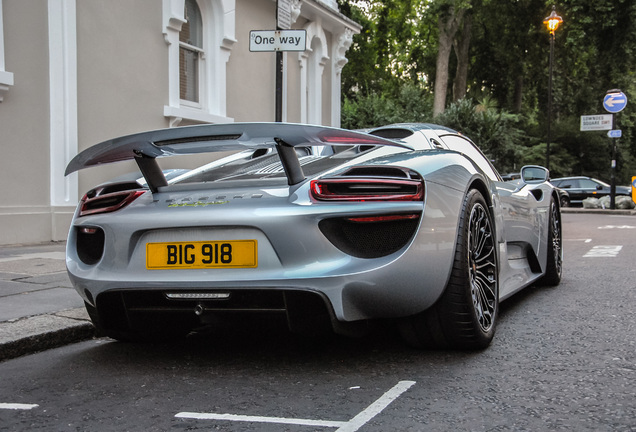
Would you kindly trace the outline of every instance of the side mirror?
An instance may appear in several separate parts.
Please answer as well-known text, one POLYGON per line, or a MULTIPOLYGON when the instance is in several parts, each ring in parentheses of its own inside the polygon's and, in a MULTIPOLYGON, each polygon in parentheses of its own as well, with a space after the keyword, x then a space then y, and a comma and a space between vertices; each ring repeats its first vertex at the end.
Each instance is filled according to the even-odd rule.
POLYGON ((541 183, 547 181, 549 178, 549 170, 541 166, 533 165, 530 165, 522 167, 521 172, 521 176, 522 180, 526 183, 541 183))
POLYGON ((602 190, 603 188, 603 186, 599 185, 597 185, 596 188, 598 190, 602 190))

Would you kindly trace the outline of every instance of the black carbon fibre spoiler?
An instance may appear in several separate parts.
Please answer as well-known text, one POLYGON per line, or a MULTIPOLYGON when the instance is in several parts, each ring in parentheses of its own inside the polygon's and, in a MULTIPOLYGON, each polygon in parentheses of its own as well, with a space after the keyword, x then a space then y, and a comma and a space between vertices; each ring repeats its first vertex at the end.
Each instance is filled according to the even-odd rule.
POLYGON ((127 160, 135 160, 152 192, 156 192, 159 187, 166 186, 167 182, 160 167, 155 158, 170 156, 211 152, 245 150, 276 147, 290 185, 298 184, 305 178, 294 147, 303 146, 344 145, 394 146, 413 150, 411 146, 388 139, 349 130, 320 126, 284 123, 231 123, 190 126, 145 132, 112 139, 93 146, 81 152, 70 161, 64 175, 92 166, 127 160))

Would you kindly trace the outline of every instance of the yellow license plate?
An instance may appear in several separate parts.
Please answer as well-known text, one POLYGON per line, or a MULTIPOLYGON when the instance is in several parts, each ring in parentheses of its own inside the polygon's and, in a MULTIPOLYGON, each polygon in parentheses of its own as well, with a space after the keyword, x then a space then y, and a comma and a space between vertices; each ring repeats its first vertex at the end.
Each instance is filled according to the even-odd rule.
POLYGON ((148 270, 165 269, 197 269, 220 268, 257 268, 257 240, 226 240, 220 241, 146 243, 146 266, 148 270))

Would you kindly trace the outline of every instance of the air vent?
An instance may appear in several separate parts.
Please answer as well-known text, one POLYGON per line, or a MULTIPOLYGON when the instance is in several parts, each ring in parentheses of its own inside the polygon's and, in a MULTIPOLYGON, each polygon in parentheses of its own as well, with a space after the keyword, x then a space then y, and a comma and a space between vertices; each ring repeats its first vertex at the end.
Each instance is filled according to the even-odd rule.
POLYGON ((176 139, 164 140, 155 142, 154 144, 159 147, 198 142, 221 141, 235 141, 243 135, 241 134, 226 134, 222 135, 213 135, 197 137, 178 138, 176 139))
POLYGON ((346 254, 360 258, 379 258, 396 252, 406 246, 415 233, 419 224, 420 213, 412 214, 378 215, 374 217, 356 218, 335 218, 322 220, 319 224, 319 228, 323 234, 333 245, 346 254))
POLYGON ((407 169, 397 167, 383 166, 359 166, 357 167, 353 167, 343 173, 342 176, 351 177, 375 177, 392 178, 415 179, 420 179, 419 174, 407 169))
POLYGON ((370 132, 370 134, 384 138, 393 139, 403 139, 413 135, 413 131, 407 129, 397 128, 389 128, 387 129, 382 129, 370 132))

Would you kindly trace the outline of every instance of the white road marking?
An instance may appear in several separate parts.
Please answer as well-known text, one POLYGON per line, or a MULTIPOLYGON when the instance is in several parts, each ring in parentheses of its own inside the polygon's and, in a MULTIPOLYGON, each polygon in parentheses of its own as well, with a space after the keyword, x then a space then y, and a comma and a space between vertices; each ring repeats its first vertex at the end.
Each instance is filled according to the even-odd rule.
POLYGON ((35 404, 31 404, 9 403, 0 403, 0 409, 24 410, 27 410, 35 408, 39 406, 39 405, 35 404))
POLYGON ((598 227, 598 229, 635 229, 636 227, 636 226, 624 225, 605 225, 607 226, 598 227))
POLYGON ((383 410, 403 393, 416 383, 413 381, 400 381, 399 383, 387 392, 372 404, 352 419, 345 425, 339 428, 336 432, 355 432, 383 410))
POLYGON ((584 258, 595 257, 616 257, 619 253, 623 246, 616 246, 606 245, 608 246, 598 245, 600 246, 595 246, 583 256, 584 258))
POLYGON ((345 422, 304 419, 298 419, 274 417, 252 416, 245 415, 225 414, 205 413, 181 412, 174 416, 178 418, 186 418, 202 420, 221 420, 243 422, 271 423, 284 424, 292 424, 304 426, 339 427, 347 423, 345 422))
POLYGON ((566 241, 582 241, 586 243, 588 243, 592 242, 592 239, 563 239, 566 241))
POLYGON ((178 418, 183 418, 207 420, 219 420, 249 422, 285 424, 291 424, 303 426, 313 426, 339 428, 335 432, 355 432, 383 410, 403 393, 415 384, 415 381, 401 381, 351 420, 346 422, 340 421, 319 420, 288 418, 255 416, 228 414, 182 412, 175 415, 178 418))

